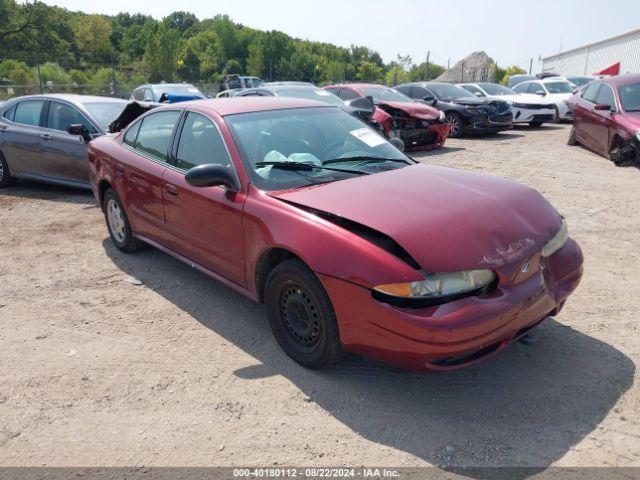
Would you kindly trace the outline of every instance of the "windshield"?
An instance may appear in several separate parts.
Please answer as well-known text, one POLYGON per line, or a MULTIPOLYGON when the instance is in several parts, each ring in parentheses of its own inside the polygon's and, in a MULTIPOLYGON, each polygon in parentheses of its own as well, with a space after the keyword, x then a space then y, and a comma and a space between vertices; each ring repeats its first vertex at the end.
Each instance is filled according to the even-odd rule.
POLYGON ((101 128, 106 131, 110 123, 118 117, 123 110, 127 102, 123 100, 121 101, 97 102, 83 103, 84 107, 98 123, 101 128))
POLYGON ((374 98, 374 102, 384 101, 405 102, 413 102, 413 100, 405 95, 394 89, 382 86, 372 86, 368 87, 362 87, 357 89, 365 96, 370 96, 374 98))
POLYGON ((640 83, 633 84, 629 84, 618 87, 620 99, 622 106, 623 110, 629 112, 636 111, 640 111, 640 83))
POLYGON ((189 84, 182 85, 171 85, 161 86, 154 87, 154 90, 159 97, 163 94, 174 94, 181 95, 198 96, 201 98, 205 98, 204 94, 200 90, 194 86, 189 84))
POLYGON ((287 89, 277 90, 277 95, 285 97, 289 97, 309 99, 320 101, 331 105, 340 106, 344 105, 343 101, 337 96, 326 90, 314 88, 293 88, 291 89, 287 89))
POLYGON ((358 175, 375 173, 392 169, 401 168, 413 163, 384 138, 355 118, 338 108, 330 107, 313 107, 245 113, 225 116, 225 120, 241 153, 244 164, 254 184, 262 190, 284 190, 303 186, 352 178, 358 175), (291 163, 278 166, 284 162, 295 162, 291 169, 291 163), (298 168, 295 164, 305 166, 309 168, 298 168), (264 161, 271 165, 260 165, 264 161), (324 164, 329 170, 322 169, 324 164))
POLYGON ((427 84, 427 87, 434 93, 438 100, 447 101, 463 98, 467 98, 471 97, 475 98, 473 94, 463 88, 452 85, 446 84, 427 84))
POLYGON ((573 89, 571 83, 564 81, 559 82, 545 82, 544 85, 550 94, 565 93, 572 93, 573 89))
POLYGON ((498 84, 488 83, 482 83, 478 85, 489 95, 496 96, 509 95, 513 95, 517 93, 504 86, 498 84))

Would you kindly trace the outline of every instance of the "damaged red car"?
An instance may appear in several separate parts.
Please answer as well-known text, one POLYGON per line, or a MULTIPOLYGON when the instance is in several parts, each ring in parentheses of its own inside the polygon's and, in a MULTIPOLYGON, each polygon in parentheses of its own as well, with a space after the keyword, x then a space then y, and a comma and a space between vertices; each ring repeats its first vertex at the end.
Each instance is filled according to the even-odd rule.
POLYGON ((442 147, 449 133, 450 126, 445 117, 444 113, 433 107, 416 102, 410 98, 394 89, 376 84, 355 83, 351 84, 330 85, 323 88, 338 96, 346 102, 362 97, 368 97, 372 98, 377 108, 371 118, 379 123, 384 134, 389 138, 400 138, 404 143, 407 151, 416 150, 430 150, 442 147))
POLYGON ((338 107, 304 99, 248 97, 231 100, 205 100, 162 106, 140 116, 121 132, 93 140, 89 145, 92 189, 103 211, 112 241, 122 252, 132 252, 149 243, 264 305, 273 334, 284 351, 294 360, 312 369, 329 366, 351 352, 416 371, 449 370, 463 367, 495 355, 549 316, 557 314, 581 279, 583 259, 579 246, 569 236, 565 220, 539 193, 520 184, 475 173, 417 163, 392 146, 384 137, 338 107))

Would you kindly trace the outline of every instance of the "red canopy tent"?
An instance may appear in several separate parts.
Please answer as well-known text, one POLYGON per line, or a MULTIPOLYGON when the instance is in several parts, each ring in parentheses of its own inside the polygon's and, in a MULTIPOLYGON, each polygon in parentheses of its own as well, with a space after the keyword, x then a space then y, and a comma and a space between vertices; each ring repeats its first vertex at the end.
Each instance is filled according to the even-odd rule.
POLYGON ((620 72, 620 62, 617 62, 613 64, 600 71, 595 73, 595 75, 618 75, 620 72))

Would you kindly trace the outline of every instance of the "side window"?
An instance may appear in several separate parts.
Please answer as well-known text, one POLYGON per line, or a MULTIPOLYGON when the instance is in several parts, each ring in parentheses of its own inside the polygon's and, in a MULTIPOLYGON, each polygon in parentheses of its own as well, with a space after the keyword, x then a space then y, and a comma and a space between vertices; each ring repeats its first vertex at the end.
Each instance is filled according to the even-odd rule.
POLYGON ((124 143, 128 145, 133 147, 135 144, 136 138, 142 121, 137 121, 136 123, 129 128, 125 134, 124 139, 124 143))
POLYGON ((134 148, 144 152, 162 161, 166 161, 168 149, 171 139, 174 127, 180 115, 180 111, 164 111, 151 114, 145 117, 142 121, 142 125, 140 126, 134 148))
POLYGON ((151 89, 147 88, 143 90, 143 101, 154 101, 153 93, 151 89))
POLYGON ((354 99, 360 97, 360 95, 349 89, 345 88, 341 88, 340 91, 339 97, 345 101, 354 99))
POLYGON ((602 85, 596 97, 595 104, 607 105, 615 107, 615 100, 614 95, 611 88, 606 84, 602 84, 602 85))
POLYGON ((15 103, 13 106, 4 112, 3 117, 9 120, 9 121, 13 121, 16 108, 16 107, 15 103))
POLYGON ((50 103, 45 126, 50 129, 63 131, 67 131, 68 126, 74 124, 81 124, 85 126, 90 133, 97 133, 96 130, 83 114, 74 107, 60 102, 52 101, 50 103))
POLYGON ((593 82, 586 87, 581 95, 583 99, 592 103, 595 103, 596 96, 598 89, 599 88, 601 84, 598 82, 593 82))
POLYGON ((474 86, 470 85, 464 85, 463 88, 476 96, 480 96, 484 97, 485 96, 482 92, 481 90, 474 86))
POLYGON ((413 96, 413 92, 411 90, 415 91, 419 87, 412 88, 408 86, 398 86, 394 88, 399 91, 399 92, 412 98, 419 98, 417 96, 415 97, 413 96))
POLYGON ((14 122, 26 125, 39 126, 42 109, 44 104, 44 100, 33 100, 29 101, 24 101, 17 104, 14 116, 14 122))
POLYGON ((185 121, 180 135, 176 157, 176 166, 181 169, 188 170, 193 167, 198 165, 215 163, 225 166, 231 166, 231 161, 224 142, 216 126, 209 118, 197 113, 189 112, 185 121))
POLYGON ((529 84, 518 84, 512 89, 515 91, 519 93, 526 93, 529 87, 529 84))
POLYGON ((528 93, 539 94, 537 93, 542 92, 546 93, 545 89, 544 88, 541 83, 534 82, 529 85, 528 93))
POLYGON ((144 97, 144 90, 142 89, 137 89, 133 91, 132 95, 134 99, 138 101, 142 101, 144 97))
POLYGON ((326 88, 326 90, 332 93, 337 96, 339 96, 339 88, 332 87, 330 88, 326 88))

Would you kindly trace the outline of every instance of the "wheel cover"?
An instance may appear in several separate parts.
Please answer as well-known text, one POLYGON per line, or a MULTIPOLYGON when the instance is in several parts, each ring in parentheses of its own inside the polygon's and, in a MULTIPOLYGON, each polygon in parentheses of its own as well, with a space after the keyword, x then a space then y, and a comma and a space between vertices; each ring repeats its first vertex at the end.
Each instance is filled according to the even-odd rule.
POLYGON ((287 335, 299 350, 304 351, 311 351, 317 346, 321 338, 321 332, 320 313, 317 304, 311 295, 301 285, 295 284, 287 287, 282 294, 280 304, 281 314, 283 322, 287 335))
POLYGON ((448 117, 447 118, 448 122, 450 126, 450 133, 453 137, 454 136, 458 135, 460 132, 460 123, 457 117, 452 115, 448 117))
POLYGON ((107 217, 111 232, 118 243, 124 243, 126 234, 125 231, 125 220, 121 209, 117 202, 113 199, 109 199, 107 206, 107 217))

